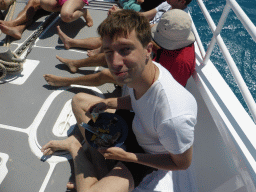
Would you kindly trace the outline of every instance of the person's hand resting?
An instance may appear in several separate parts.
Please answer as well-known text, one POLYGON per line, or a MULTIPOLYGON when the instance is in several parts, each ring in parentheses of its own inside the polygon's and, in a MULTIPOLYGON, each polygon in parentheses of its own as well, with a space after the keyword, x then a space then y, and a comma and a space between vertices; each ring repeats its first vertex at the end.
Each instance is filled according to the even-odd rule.
POLYGON ((89 104, 88 106, 89 110, 88 109, 86 115, 90 117, 92 113, 99 113, 104 111, 108 109, 107 102, 106 104, 105 100, 102 100, 102 101, 94 103, 89 104))
POLYGON ((127 152, 121 148, 117 147, 112 147, 108 148, 99 148, 98 150, 105 158, 106 159, 110 159, 122 161, 132 162, 136 159, 136 155, 133 153, 127 152))

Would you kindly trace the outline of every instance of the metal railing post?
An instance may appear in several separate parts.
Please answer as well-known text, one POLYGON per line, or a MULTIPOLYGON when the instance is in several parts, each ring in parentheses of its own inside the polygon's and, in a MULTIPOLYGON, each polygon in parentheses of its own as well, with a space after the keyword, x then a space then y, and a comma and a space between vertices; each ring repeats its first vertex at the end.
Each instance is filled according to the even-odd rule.
POLYGON ((204 59, 203 63, 206 64, 207 64, 208 61, 213 50, 217 40, 216 38, 218 37, 223 27, 223 26, 225 23, 231 8, 228 3, 227 5, 226 3, 226 7, 225 5, 222 15, 220 19, 217 27, 213 32, 213 36, 205 56, 204 59))
POLYGON ((219 34, 225 22, 229 12, 231 8, 235 13, 246 29, 254 40, 256 43, 256 29, 252 22, 250 20, 240 7, 235 0, 226 0, 226 5, 224 9, 220 20, 217 29, 211 17, 202 0, 197 0, 199 6, 204 15, 207 22, 212 31, 213 35, 213 37, 207 51, 206 55, 205 55, 203 64, 207 64, 207 62, 209 59, 215 44, 217 42, 219 47, 234 78, 244 99, 247 105, 255 123, 256 123, 256 104, 247 86, 236 65, 225 44, 223 40, 219 34))
POLYGON ((245 28, 251 36, 256 43, 256 28, 255 26, 248 17, 239 5, 235 0, 228 0, 228 2, 234 12, 245 28))

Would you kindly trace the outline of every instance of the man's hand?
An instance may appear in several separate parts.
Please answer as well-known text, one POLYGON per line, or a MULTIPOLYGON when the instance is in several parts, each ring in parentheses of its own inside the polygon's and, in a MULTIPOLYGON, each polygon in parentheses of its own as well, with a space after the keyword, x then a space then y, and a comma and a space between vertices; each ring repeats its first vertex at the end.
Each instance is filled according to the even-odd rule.
POLYGON ((135 157, 136 159, 136 155, 132 153, 128 152, 127 152, 121 148, 117 147, 111 147, 109 148, 99 148, 98 151, 107 159, 111 159, 123 161, 132 162, 135 157))
POLYGON ((99 113, 104 111, 108 109, 107 102, 104 100, 99 101, 101 102, 92 103, 88 106, 89 108, 89 110, 88 110, 86 115, 90 117, 92 113, 99 113))

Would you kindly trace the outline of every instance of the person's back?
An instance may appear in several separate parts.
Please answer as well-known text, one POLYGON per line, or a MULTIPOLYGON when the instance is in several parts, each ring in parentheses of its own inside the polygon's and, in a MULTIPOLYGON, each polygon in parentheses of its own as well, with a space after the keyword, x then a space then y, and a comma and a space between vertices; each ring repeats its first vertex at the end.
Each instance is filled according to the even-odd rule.
POLYGON ((164 13, 159 23, 155 25, 152 29, 152 36, 154 41, 158 46, 158 50, 154 50, 157 53, 155 59, 153 60, 158 62, 167 69, 172 75, 181 85, 185 86, 189 78, 195 70, 195 55, 194 44, 195 38, 191 30, 192 21, 187 13, 178 9, 174 9, 164 13))
POLYGON ((157 55, 154 59, 154 61, 158 62, 170 72, 176 81, 178 81, 181 85, 185 87, 187 83, 187 81, 193 73, 195 69, 195 55, 194 44, 192 44, 188 46, 180 49, 174 50, 160 49, 157 51, 157 55))

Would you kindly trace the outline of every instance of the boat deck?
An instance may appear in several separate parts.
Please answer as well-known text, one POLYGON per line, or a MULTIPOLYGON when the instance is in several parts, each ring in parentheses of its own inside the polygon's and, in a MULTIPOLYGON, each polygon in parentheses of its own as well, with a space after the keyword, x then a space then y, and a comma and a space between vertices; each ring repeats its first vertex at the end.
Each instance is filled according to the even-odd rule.
MULTIPOLYGON (((51 74, 68 77, 72 77, 95 73, 103 68, 99 67, 88 67, 82 68, 75 74, 70 73, 65 64, 60 63, 56 56, 72 59, 81 59, 87 57, 86 49, 74 49, 66 50, 63 45, 57 33, 56 26, 59 25, 63 32, 73 38, 86 38, 95 36, 97 27, 107 15, 107 10, 115 3, 107 2, 98 2, 104 5, 102 10, 89 10, 95 24, 91 27, 87 27, 83 17, 69 24, 62 22, 58 15, 57 16, 35 42, 23 65, 23 71, 20 73, 8 75, 0 81, 1 98, 0 127, 0 189, 1 192, 21 191, 66 191, 66 184, 69 180, 72 174, 72 161, 67 153, 61 153, 59 158, 52 159, 46 162, 40 151, 41 146, 52 140, 58 140, 66 138, 74 130, 76 124, 74 116, 71 110, 71 106, 70 102, 73 96, 79 92, 85 92, 104 97, 120 96, 122 90, 112 84, 107 84, 97 87, 72 86, 68 87, 53 87, 47 84, 43 77, 44 74, 51 74)), ((41 17, 24 32, 20 40, 16 40, 10 39, 10 49, 14 52, 22 45, 49 16, 48 14, 41 17)), ((18 3, 13 18, 25 7, 25 3, 18 3)), ((6 35, 2 34, 0 38, 2 47, 5 43, 6 35)))
MULTIPOLYGON (((88 57, 85 49, 65 49, 57 33, 56 26, 59 25, 63 32, 73 38, 81 39, 95 36, 97 27, 107 15, 107 10, 116 2, 88 1, 91 6, 89 10, 95 24, 91 28, 87 27, 83 18, 68 24, 61 21, 58 15, 50 24, 34 43, 32 49, 28 54, 24 53, 22 56, 26 57, 22 72, 14 75, 9 75, 4 79, 0 81, 1 108, 0 109, 0 192, 26 191, 31 192, 41 191, 39 192, 60 192, 67 191, 66 186, 67 183, 73 175, 72 162, 70 155, 66 152, 61 152, 49 158, 44 157, 40 151, 41 146, 52 140, 62 140, 76 130, 76 122, 71 109, 71 100, 74 95, 79 92, 84 92, 103 97, 121 96, 121 89, 111 84, 107 84, 97 87, 74 86, 64 87, 53 87, 47 84, 43 77, 44 74, 51 74, 60 76, 71 77, 79 76, 94 73, 103 68, 99 67, 88 67, 82 68, 75 74, 70 73, 67 67, 56 59, 56 55, 66 58, 73 59, 80 59, 88 57)), ((244 163, 242 158, 238 158, 239 165, 235 164, 234 155, 235 151, 230 152, 230 146, 227 147, 223 139, 223 135, 216 127, 216 121, 214 121, 208 108, 198 89, 197 82, 191 77, 186 88, 194 95, 198 103, 198 122, 195 129, 194 160, 195 180, 197 181, 198 191, 218 191, 223 192, 223 189, 231 189, 227 191, 245 191, 245 182, 241 177, 238 168, 248 166, 244 163)), ((20 40, 10 40, 10 48, 13 52, 17 51, 50 15, 45 15, 40 18, 26 30, 20 40)), ((25 2, 18 1, 13 19, 25 6, 25 2)), ((6 36, 3 33, 0 37, 0 46, 4 45, 6 36)), ((197 52, 197 63, 200 63, 199 58, 199 54, 197 52)), ((245 167, 243 170, 249 172, 245 167)))

